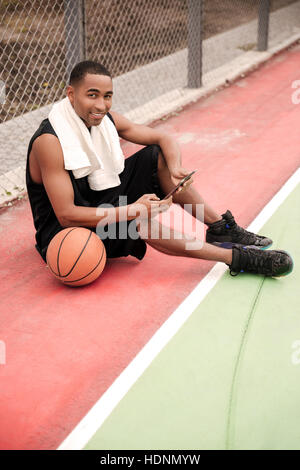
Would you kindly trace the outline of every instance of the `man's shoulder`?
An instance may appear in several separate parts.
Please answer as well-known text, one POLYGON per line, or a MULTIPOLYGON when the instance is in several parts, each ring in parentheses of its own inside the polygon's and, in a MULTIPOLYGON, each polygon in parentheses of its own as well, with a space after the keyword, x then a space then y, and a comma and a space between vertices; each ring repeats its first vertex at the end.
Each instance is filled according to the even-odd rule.
MULTIPOLYGON (((42 136, 45 136, 45 137, 50 134, 51 135, 58 139, 57 135, 54 130, 48 118, 45 118, 40 124, 38 128, 32 136, 29 143, 28 149, 29 153, 36 139, 42 136)), ((43 138, 38 140, 44 140, 44 137, 43 138)))
POLYGON ((57 165, 61 167, 63 164, 63 155, 60 143, 58 138, 49 120, 45 118, 41 123, 39 128, 35 134, 33 139, 31 148, 35 158, 39 164, 39 165, 44 164, 43 165, 47 164, 57 165))
POLYGON ((60 148, 59 140, 57 136, 51 132, 51 129, 47 128, 42 132, 37 132, 33 137, 31 143, 31 148, 33 152, 35 154, 42 151, 48 151, 46 150, 54 151, 60 148))
POLYGON ((37 132, 39 132, 39 135, 47 134, 51 134, 58 138, 58 137, 55 131, 48 118, 45 118, 41 123, 37 132))

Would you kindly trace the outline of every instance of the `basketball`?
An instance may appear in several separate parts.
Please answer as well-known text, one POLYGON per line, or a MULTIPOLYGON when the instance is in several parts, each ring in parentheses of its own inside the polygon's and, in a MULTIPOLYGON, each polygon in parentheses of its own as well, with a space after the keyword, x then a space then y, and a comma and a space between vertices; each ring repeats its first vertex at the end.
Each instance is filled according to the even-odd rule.
POLYGON ((51 271, 58 280, 69 286, 82 286, 90 283, 99 277, 105 267, 106 259, 106 253, 104 245, 100 238, 92 231, 86 228, 80 227, 69 227, 62 230, 55 235, 49 244, 46 255, 47 264, 51 271))

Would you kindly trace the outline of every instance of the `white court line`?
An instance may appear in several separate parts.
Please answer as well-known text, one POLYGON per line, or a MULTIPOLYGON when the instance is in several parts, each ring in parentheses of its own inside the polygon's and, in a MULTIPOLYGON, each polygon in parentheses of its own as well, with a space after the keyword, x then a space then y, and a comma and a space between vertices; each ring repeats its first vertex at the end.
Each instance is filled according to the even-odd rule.
MULTIPOLYGON (((157 331, 153 336, 137 355, 123 371, 73 430, 61 444, 57 450, 79 450, 83 448, 101 426, 105 420, 154 359, 187 320, 196 308, 214 286, 228 268, 226 264, 222 263, 217 263, 196 287, 157 331)), ((248 229, 252 231, 259 231, 266 221, 267 221, 300 181, 300 167, 289 179, 249 226, 248 229)))

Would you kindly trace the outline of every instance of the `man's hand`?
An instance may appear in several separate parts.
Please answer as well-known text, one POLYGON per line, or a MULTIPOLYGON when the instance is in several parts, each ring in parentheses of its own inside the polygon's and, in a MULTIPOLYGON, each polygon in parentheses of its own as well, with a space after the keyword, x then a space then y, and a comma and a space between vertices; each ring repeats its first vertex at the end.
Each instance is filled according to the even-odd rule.
MULTIPOLYGON (((175 186, 177 186, 180 181, 191 172, 189 171, 184 168, 180 166, 181 167, 170 168, 169 170, 171 175, 171 179, 175 186)), ((187 181, 179 188, 177 190, 175 194, 182 191, 186 190, 193 182, 193 178, 192 177, 187 181)))
POLYGON ((130 205, 129 214, 132 212, 138 213, 140 219, 149 219, 154 217, 160 213, 168 210, 172 203, 172 196, 165 200, 161 200, 154 194, 146 194, 141 197, 134 203, 130 205))

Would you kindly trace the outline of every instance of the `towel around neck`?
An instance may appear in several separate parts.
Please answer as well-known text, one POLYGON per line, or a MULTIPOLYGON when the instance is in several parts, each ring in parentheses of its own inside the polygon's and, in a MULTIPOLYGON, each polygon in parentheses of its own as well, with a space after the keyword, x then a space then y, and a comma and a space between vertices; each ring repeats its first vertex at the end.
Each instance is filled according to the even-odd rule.
POLYGON ((75 111, 68 97, 67 97, 53 105, 48 117, 59 139, 63 153, 65 170, 72 170, 74 178, 81 178, 87 176, 89 185, 93 190, 102 190, 117 186, 121 183, 118 175, 124 170, 124 156, 121 148, 118 134, 114 125, 108 116, 104 116, 101 122, 98 126, 93 126, 89 129, 75 111))

